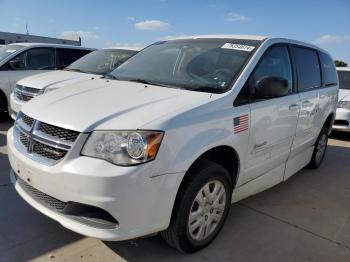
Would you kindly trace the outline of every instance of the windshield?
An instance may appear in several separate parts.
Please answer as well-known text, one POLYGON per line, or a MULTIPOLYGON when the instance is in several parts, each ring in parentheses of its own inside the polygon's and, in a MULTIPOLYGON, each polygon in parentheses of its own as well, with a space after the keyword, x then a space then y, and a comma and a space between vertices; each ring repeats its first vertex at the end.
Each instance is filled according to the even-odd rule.
POLYGON ((23 46, 17 45, 7 45, 9 46, 4 46, 0 47, 0 61, 1 61, 13 53, 23 48, 23 46))
POLYGON ((238 74, 249 57, 255 50, 260 41, 229 39, 188 39, 184 40, 178 40, 158 42, 148 47, 127 61, 111 73, 117 80, 136 81, 158 85, 197 91, 217 93, 222 93, 226 91, 231 87, 231 83, 238 74))
POLYGON ((79 59, 67 67, 66 70, 77 71, 81 72, 97 74, 101 75, 105 75, 109 73, 128 59, 138 51, 129 50, 107 49, 101 49, 103 50, 98 50, 90 53, 79 59))
POLYGON ((336 71, 338 72, 339 84, 339 89, 345 89, 350 90, 350 71, 336 71))

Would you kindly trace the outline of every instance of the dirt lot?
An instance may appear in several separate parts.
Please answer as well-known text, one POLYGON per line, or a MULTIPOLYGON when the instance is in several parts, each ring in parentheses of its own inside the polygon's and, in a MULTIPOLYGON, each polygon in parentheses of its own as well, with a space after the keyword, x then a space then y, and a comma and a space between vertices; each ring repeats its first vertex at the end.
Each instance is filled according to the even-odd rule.
POLYGON ((303 170, 284 183, 232 206, 229 216, 223 230, 213 244, 201 252, 191 255, 183 255, 168 247, 159 237, 112 243, 84 237, 68 230, 33 209, 18 196, 9 181, 9 166, 6 150, 6 131, 13 123, 0 124, 0 261, 25 261, 29 260, 40 261, 134 261, 279 261, 350 261, 350 134, 332 134, 324 163, 319 170, 303 170))

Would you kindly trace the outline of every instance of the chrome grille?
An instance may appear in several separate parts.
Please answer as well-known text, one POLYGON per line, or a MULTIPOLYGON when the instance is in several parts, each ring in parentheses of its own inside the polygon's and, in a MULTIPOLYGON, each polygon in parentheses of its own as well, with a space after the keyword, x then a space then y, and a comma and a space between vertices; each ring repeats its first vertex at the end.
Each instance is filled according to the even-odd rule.
POLYGON ((22 101, 26 102, 37 96, 41 90, 39 89, 28 87, 20 85, 16 85, 15 90, 14 88, 14 93, 17 99, 21 100, 22 101))
POLYGON ((20 140, 23 145, 23 146, 27 148, 29 144, 29 142, 28 144, 29 140, 27 136, 25 135, 23 134, 25 133, 20 133, 20 140))
POLYGON ((57 161, 61 159, 66 155, 67 151, 54 148, 55 147, 48 146, 44 144, 40 143, 34 143, 33 149, 33 153, 37 154, 43 157, 57 161))
POLYGON ((16 120, 14 134, 16 142, 17 141, 16 145, 20 150, 22 152, 30 158, 37 160, 44 164, 53 165, 64 158, 70 150, 80 133, 79 132, 58 127, 45 123, 37 121, 20 112, 16 120))
POLYGON ((32 127, 34 122, 34 119, 29 117, 30 116, 24 115, 22 116, 22 120, 27 126, 32 127))
POLYGON ((76 142, 75 141, 79 134, 79 132, 73 131, 58 127, 45 123, 40 123, 39 128, 40 131, 56 139, 59 139, 72 142, 76 142))
POLYGON ((62 211, 66 206, 68 204, 64 202, 50 196, 36 189, 21 179, 22 178, 17 177, 17 180, 24 191, 30 195, 37 201, 46 206, 52 209, 54 209, 58 211, 62 211))

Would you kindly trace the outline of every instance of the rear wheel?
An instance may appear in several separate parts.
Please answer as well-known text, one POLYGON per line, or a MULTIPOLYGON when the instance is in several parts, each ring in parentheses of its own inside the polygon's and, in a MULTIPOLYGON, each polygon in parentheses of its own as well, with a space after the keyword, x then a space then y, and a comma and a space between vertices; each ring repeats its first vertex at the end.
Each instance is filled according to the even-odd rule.
POLYGON ((317 139, 314 147, 314 151, 310 162, 308 165, 308 168, 315 169, 319 167, 322 163, 325 155, 328 143, 328 129, 325 127, 323 127, 317 139))
POLYGON ((173 214, 169 228, 161 234, 165 241, 173 247, 183 252, 191 253, 203 248, 213 241, 222 228, 228 213, 230 207, 232 187, 230 181, 229 175, 225 168, 210 161, 203 161, 200 165, 191 172, 180 190, 174 207, 173 214))

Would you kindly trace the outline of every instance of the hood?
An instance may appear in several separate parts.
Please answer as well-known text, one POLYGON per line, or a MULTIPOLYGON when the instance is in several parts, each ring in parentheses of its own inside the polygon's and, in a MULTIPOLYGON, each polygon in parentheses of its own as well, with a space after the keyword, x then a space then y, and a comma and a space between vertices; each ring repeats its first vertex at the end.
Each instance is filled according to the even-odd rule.
POLYGON ((171 113, 190 108, 210 99, 210 93, 197 92, 142 84, 131 82, 100 79, 96 79, 78 83, 68 88, 59 89, 45 94, 34 99, 27 103, 22 107, 22 111, 29 116, 46 123, 81 132, 88 132, 94 130, 109 130, 138 129, 150 122, 171 113))
POLYGON ((85 80, 91 79, 93 77, 101 77, 98 75, 68 71, 59 70, 31 76, 21 79, 17 84, 37 89, 50 88, 56 89, 68 85, 73 84, 80 81, 85 80))
POLYGON ((339 89, 339 93, 338 98, 339 101, 350 101, 350 90, 344 89, 339 89))

